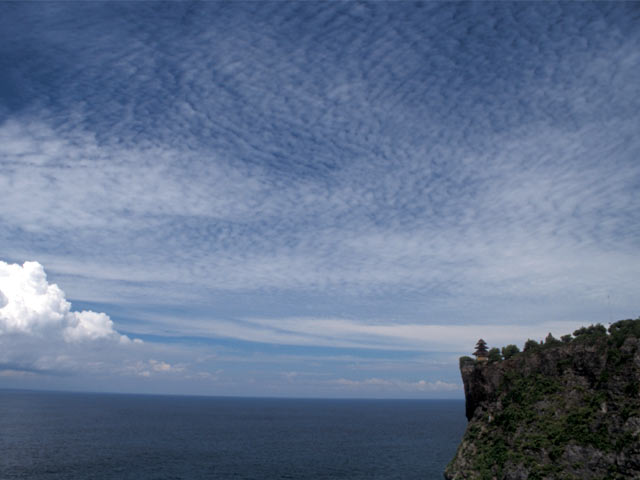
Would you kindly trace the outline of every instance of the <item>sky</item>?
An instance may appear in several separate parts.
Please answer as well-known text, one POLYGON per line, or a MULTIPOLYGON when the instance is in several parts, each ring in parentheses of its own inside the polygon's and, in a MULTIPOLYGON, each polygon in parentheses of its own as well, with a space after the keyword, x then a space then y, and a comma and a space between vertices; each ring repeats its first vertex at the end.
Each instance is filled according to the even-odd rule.
POLYGON ((579 326, 640 316, 640 5, 636 2, 517 3, 393 2, 57 2, 1 2, 0 7, 0 387, 146 393, 294 397, 463 398, 457 358, 470 354, 480 336, 492 347, 570 333, 579 326))

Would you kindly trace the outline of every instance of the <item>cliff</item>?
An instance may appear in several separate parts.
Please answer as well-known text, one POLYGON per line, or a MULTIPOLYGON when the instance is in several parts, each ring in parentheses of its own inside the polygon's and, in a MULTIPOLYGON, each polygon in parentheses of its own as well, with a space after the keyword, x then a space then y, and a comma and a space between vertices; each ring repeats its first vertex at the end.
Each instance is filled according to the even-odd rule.
POLYGON ((559 341, 549 335, 543 343, 528 341, 523 352, 514 354, 504 360, 493 354, 493 361, 480 363, 468 357, 461 358, 460 366, 464 385, 468 426, 455 456, 446 469, 444 477, 450 480, 601 479, 640 478, 640 319, 620 321, 611 325, 608 331, 600 325, 580 329, 559 341))

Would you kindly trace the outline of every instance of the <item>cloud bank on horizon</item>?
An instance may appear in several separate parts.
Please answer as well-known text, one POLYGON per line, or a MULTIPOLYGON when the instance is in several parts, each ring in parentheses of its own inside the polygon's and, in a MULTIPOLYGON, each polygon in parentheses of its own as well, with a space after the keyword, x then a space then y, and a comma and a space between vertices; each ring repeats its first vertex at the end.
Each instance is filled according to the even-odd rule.
MULTIPOLYGON (((6 73, 0 81, 0 254, 3 268, 40 281, 47 294, 25 294, 30 280, 0 289, 0 329, 34 339, 37 332, 56 332, 58 354, 107 339, 143 338, 120 359, 101 352, 106 388, 124 385, 120 377, 189 376, 189 391, 212 393, 319 395, 393 395, 393 391, 451 395, 450 385, 459 385, 456 357, 468 353, 480 335, 496 346, 570 332, 579 325, 637 316, 640 233, 640 45, 639 12, 634 4, 269 3, 247 4, 0 4, 0 61, 6 73), (38 260, 76 306, 109 314, 71 311, 61 289, 45 282, 44 272, 25 260, 38 260)), ((186 388, 162 378, 153 388, 169 391, 186 388)), ((37 354, 19 364, 33 366, 37 354)))

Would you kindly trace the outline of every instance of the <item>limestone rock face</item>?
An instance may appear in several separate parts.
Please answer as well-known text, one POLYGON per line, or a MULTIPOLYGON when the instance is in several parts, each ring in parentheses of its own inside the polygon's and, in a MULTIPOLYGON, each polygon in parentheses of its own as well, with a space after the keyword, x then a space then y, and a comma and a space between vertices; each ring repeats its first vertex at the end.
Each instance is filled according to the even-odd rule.
POLYGON ((623 334, 607 334, 604 328, 581 335, 566 343, 553 340, 499 362, 484 364, 462 358, 460 367, 465 391, 468 426, 457 452, 445 471, 448 480, 621 479, 640 478, 640 320, 625 320, 623 334))

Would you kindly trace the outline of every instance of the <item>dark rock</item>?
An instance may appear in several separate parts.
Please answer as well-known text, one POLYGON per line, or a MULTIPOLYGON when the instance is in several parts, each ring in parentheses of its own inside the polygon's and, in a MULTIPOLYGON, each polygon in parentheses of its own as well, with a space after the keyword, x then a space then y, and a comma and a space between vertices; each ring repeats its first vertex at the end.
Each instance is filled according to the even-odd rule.
POLYGON ((468 358, 461 359, 460 366, 466 401, 466 415, 469 423, 456 455, 445 471, 445 478, 452 480, 597 479, 640 478, 640 333, 640 319, 617 322, 610 327, 608 335, 601 326, 577 330, 575 339, 563 343, 551 338, 543 344, 533 344, 525 351, 500 362, 480 363, 468 358))

